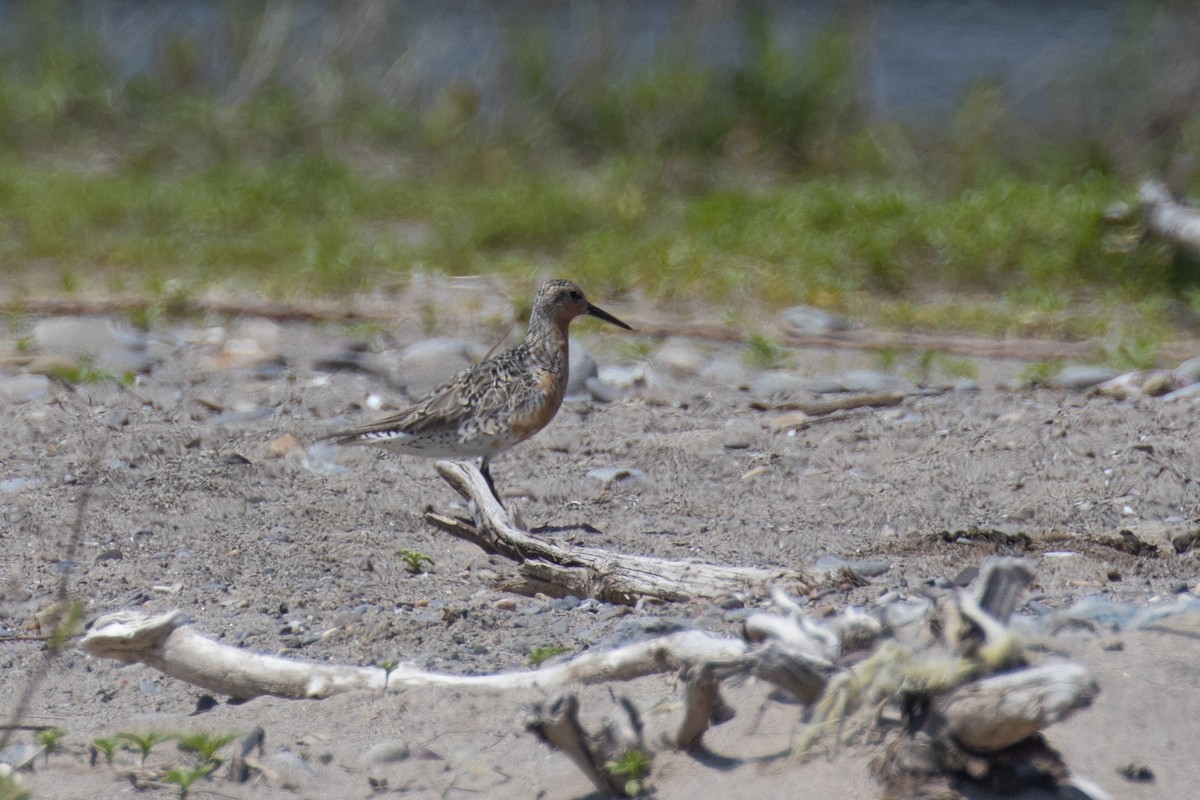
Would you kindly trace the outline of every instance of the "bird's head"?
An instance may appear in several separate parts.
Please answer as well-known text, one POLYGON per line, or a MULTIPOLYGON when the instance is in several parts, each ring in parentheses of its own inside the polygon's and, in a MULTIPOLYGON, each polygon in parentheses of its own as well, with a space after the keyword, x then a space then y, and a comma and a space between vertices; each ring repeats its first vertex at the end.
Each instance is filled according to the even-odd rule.
POLYGON ((542 285, 535 299, 532 317, 541 316, 552 321, 565 329, 569 322, 578 316, 587 315, 593 316, 630 331, 630 326, 607 312, 591 304, 582 290, 575 284, 566 280, 557 279, 548 281, 542 285))

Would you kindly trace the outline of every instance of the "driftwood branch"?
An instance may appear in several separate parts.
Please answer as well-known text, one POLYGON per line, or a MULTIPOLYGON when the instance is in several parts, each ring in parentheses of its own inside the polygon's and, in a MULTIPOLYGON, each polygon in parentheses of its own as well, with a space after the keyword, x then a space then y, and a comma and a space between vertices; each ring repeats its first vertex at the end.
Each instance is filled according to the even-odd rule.
POLYGON ((1200 254, 1200 211, 1177 202, 1163 183, 1151 180, 1144 182, 1140 189, 1139 197, 1146 226, 1149 231, 1175 245, 1187 248, 1196 254, 1200 254))
POLYGON ((548 746, 565 754, 576 764, 598 790, 607 796, 626 796, 626 779, 605 767, 607 763, 616 759, 628 749, 642 747, 641 724, 635 708, 626 699, 619 702, 617 708, 618 719, 609 721, 596 735, 588 734, 578 718, 579 703, 575 694, 566 693, 534 708, 534 718, 525 726, 548 746))
POLYGON ((521 563, 522 577, 544 589, 556 589, 552 593, 591 597, 606 601, 632 604, 643 597, 680 602, 697 597, 717 597, 737 593, 763 594, 771 586, 781 586, 798 593, 809 593, 822 582, 825 574, 813 571, 730 566, 617 554, 597 548, 578 547, 549 542, 517 527, 492 495, 480 471, 469 463, 440 461, 435 465, 440 475, 475 507, 476 525, 470 525, 429 511, 425 519, 436 527, 471 542, 490 553, 496 553, 521 563))
POLYGON ((710 662, 723 663, 738 661, 747 655, 748 647, 743 641, 718 637, 698 631, 684 631, 606 651, 585 653, 562 663, 533 670, 491 675, 468 676, 429 672, 401 665, 389 675, 380 667, 321 664, 253 653, 211 640, 188 625, 185 615, 177 610, 154 616, 127 611, 101 617, 80 643, 85 652, 96 657, 114 659, 124 663, 141 663, 201 688, 242 699, 270 695, 293 698, 320 698, 355 690, 384 691, 384 687, 447 686, 485 690, 535 689, 548 690, 571 684, 590 684, 626 680, 699 666, 710 662))

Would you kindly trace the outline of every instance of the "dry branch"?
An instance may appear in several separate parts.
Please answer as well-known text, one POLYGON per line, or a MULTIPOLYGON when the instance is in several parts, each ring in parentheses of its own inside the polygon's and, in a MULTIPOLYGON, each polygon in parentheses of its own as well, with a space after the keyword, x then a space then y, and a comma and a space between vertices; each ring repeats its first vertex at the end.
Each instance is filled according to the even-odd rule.
POLYGON ((1196 254, 1200 254, 1200 211, 1177 202, 1163 183, 1151 180, 1143 183, 1140 189, 1139 197, 1146 226, 1149 231, 1173 244, 1187 248, 1196 254))
POLYGON ((1072 663, 1056 663, 998 675, 965 685, 937 701, 934 708, 946 719, 946 732, 965 748, 980 753, 994 753, 1014 745, 1089 704, 1098 692, 1098 687, 1083 666, 1072 663))
POLYGON ((446 686, 487 690, 533 689, 549 690, 573 683, 587 684, 621 681, 713 663, 736 662, 745 657, 748 647, 744 642, 690 630, 601 652, 586 653, 568 661, 535 670, 492 675, 468 676, 428 672, 405 666, 397 667, 388 677, 381 667, 321 664, 252 653, 213 641, 189 626, 185 615, 178 610, 151 617, 132 610, 101 616, 79 645, 94 657, 111 658, 124 663, 141 663, 201 688, 241 699, 270 695, 292 698, 321 698, 348 691, 365 690, 383 691, 387 687, 446 686))
POLYGON ((508 514, 493 497, 478 469, 467 463, 440 461, 435 465, 440 475, 474 507, 477 520, 474 526, 429 511, 426 521, 485 550, 520 562, 523 576, 543 588, 556 588, 558 593, 631 604, 644 597, 678 602, 697 597, 715 597, 740 593, 763 594, 769 586, 778 585, 800 593, 810 592, 823 581, 823 573, 800 570, 729 566, 616 554, 601 549, 563 545, 540 539, 513 525, 508 514))

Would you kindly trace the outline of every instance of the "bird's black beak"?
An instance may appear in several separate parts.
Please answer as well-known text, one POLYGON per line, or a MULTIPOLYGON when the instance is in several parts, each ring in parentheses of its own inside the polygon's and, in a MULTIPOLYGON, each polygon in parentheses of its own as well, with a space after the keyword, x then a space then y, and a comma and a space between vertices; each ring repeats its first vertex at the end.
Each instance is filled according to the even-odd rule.
POLYGON ((587 307, 586 313, 624 329, 628 330, 632 330, 631 326, 620 320, 609 313, 589 303, 587 307))

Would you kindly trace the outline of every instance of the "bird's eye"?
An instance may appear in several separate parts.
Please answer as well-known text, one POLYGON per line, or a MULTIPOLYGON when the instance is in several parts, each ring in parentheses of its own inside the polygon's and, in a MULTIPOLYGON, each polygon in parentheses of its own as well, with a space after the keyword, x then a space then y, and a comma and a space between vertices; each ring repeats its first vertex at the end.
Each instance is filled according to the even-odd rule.
POLYGON ((569 293, 569 298, 572 300, 577 301, 582 299, 582 294, 577 290, 571 290, 569 293))

